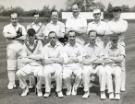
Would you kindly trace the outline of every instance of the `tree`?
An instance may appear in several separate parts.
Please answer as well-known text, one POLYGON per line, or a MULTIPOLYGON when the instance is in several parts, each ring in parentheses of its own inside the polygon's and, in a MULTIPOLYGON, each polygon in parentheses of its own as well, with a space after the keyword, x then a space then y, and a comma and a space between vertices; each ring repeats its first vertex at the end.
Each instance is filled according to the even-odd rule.
POLYGON ((108 4, 107 12, 111 12, 113 7, 111 3, 108 4))
POLYGON ((74 1, 75 0, 67 0, 66 3, 66 11, 70 11, 71 9, 72 4, 73 6, 74 1))
POLYGON ((95 3, 96 7, 96 8, 100 8, 102 12, 103 11, 105 10, 105 8, 104 4, 100 3, 102 2, 97 2, 95 3))
POLYGON ((0 12, 1 14, 4 10, 5 9, 4 6, 0 5, 0 12))
POLYGON ((127 5, 123 5, 121 6, 122 12, 129 12, 130 10, 129 6, 127 5))
POLYGON ((107 11, 104 12, 104 18, 110 20, 113 18, 112 12, 111 12, 113 8, 112 4, 110 2, 108 5, 107 11))
POLYGON ((135 7, 134 5, 131 9, 130 7, 130 12, 135 12, 135 7))
POLYGON ((66 10, 69 10, 67 11, 71 10, 71 8, 74 3, 77 3, 78 4, 80 9, 83 11, 89 11, 92 6, 93 8, 94 2, 94 0, 67 0, 66 5, 67 5, 66 10))
POLYGON ((54 5, 51 9, 51 11, 54 10, 56 10, 56 6, 54 5))
POLYGON ((19 15, 23 15, 24 13, 24 9, 20 7, 15 7, 14 9, 13 7, 11 11, 17 12, 19 15))

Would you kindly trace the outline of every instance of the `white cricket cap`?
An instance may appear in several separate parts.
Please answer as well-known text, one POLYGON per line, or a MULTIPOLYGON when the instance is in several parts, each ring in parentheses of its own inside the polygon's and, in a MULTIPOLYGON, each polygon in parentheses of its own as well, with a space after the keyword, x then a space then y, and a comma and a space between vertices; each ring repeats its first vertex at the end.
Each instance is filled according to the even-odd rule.
POLYGON ((99 9, 94 9, 93 12, 93 14, 96 14, 101 13, 101 10, 99 9))

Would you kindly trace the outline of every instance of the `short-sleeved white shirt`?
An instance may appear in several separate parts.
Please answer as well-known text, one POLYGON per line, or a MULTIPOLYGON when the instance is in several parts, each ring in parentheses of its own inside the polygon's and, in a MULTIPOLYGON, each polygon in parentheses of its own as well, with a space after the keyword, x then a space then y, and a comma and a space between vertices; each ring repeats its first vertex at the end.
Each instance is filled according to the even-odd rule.
MULTIPOLYGON (((66 30, 67 34, 70 30, 74 30, 79 31, 80 30, 84 33, 86 33, 87 25, 87 20, 83 18, 79 15, 76 19, 74 16, 70 16, 72 17, 66 20, 66 30)), ((76 40, 77 42, 83 45, 85 42, 84 38, 86 38, 82 36, 83 34, 79 36, 76 38, 76 40)))
POLYGON ((51 22, 46 25, 44 33, 47 37, 48 35, 51 31, 57 32, 56 33, 58 37, 64 37, 65 29, 65 24, 59 21, 58 20, 56 24, 53 24, 52 20, 51 22))
POLYGON ((31 28, 33 28, 35 30, 37 38, 41 39, 41 37, 42 39, 44 34, 43 33, 45 26, 40 22, 37 24, 35 24, 34 22, 32 23, 27 26, 27 30, 31 28))
MULTIPOLYGON (((71 30, 80 30, 82 28, 87 28, 87 20, 79 16, 76 18, 72 16, 72 17, 66 20, 66 30, 67 32, 71 30)), ((86 32, 85 30, 84 33, 86 32)))
POLYGON ((109 30, 108 24, 105 22, 100 20, 97 24, 95 21, 93 21, 89 23, 88 24, 87 32, 89 32, 91 30, 95 30, 96 31, 98 35, 108 35, 110 31, 109 30))
MULTIPOLYGON (((26 37, 26 33, 27 34, 25 27, 18 23, 17 22, 17 26, 15 28, 11 23, 9 24, 5 26, 4 25, 3 34, 5 38, 12 38, 18 35, 17 34, 16 32, 18 31, 19 28, 23 29, 22 30, 22 36, 24 36, 23 39, 24 37, 23 41, 26 37)), ((13 41, 15 41, 14 39, 13 41)), ((18 39, 17 41, 19 41, 18 39)))
POLYGON ((112 20, 108 22, 109 27, 110 31, 111 34, 115 33, 118 34, 116 33, 120 34, 119 39, 121 40, 119 41, 124 41, 124 37, 123 33, 127 31, 128 27, 128 22, 126 20, 120 19, 117 21, 112 20))
MULTIPOLYGON (((110 33, 109 27, 107 23, 103 21, 100 20, 97 24, 95 21, 90 22, 88 25, 87 32, 89 32, 91 30, 95 30, 100 37, 101 34, 101 36, 105 35, 109 35, 110 33)), ((102 47, 103 43, 103 42, 101 38, 99 37, 97 37, 96 41, 98 45, 101 45, 102 47)))

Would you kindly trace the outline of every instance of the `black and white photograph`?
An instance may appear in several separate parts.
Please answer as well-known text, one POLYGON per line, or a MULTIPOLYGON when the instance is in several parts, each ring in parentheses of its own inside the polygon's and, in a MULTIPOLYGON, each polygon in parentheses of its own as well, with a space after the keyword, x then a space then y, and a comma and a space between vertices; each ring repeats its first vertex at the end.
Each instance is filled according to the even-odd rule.
POLYGON ((0 104, 134 104, 135 100, 135 0, 0 0, 0 104))

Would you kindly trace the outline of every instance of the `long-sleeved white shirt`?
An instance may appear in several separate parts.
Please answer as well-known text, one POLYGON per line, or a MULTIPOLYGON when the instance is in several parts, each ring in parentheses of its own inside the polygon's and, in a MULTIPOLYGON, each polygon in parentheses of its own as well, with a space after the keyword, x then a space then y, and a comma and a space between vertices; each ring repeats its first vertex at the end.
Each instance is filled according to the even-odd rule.
MULTIPOLYGON (((18 23, 17 22, 17 26, 15 28, 11 23, 9 24, 5 26, 4 25, 3 34, 6 39, 8 39, 13 38, 19 34, 16 33, 20 27, 22 31, 22 36, 17 39, 12 40, 12 42, 17 41, 19 42, 19 38, 21 40, 25 40, 27 32, 26 33, 25 27, 18 23)), ((10 41, 11 41, 11 40, 10 39, 10 41)))
POLYGON ((65 24, 59 21, 58 20, 56 24, 53 24, 52 20, 51 22, 46 25, 44 32, 45 36, 49 36, 47 35, 52 31, 56 32, 57 36, 61 38, 63 38, 65 33, 65 24))
POLYGON ((76 18, 72 16, 72 17, 66 20, 66 32, 70 31, 71 30, 78 30, 78 31, 82 30, 83 33, 86 33, 87 25, 87 20, 79 16, 76 18))
POLYGON ((91 30, 95 30, 96 31, 98 35, 106 35, 110 34, 110 32, 108 24, 105 22, 100 20, 97 24, 95 21, 91 21, 93 22, 88 23, 87 33, 91 30))
MULTIPOLYGON (((91 60, 94 60, 92 61, 99 59, 101 54, 101 47, 96 44, 93 46, 92 47, 90 43, 89 43, 85 45, 84 48, 83 58, 91 60)), ((93 65, 93 62, 92 63, 93 65)))
POLYGON ((65 24, 66 26, 66 33, 67 33, 72 30, 73 31, 74 31, 79 34, 78 35, 76 38, 77 43, 79 43, 83 45, 84 44, 86 40, 85 40, 87 36, 86 34, 87 28, 87 20, 83 18, 79 15, 76 19, 74 16, 71 16, 71 18, 67 19, 65 24))
MULTIPOLYGON (((114 49, 110 48, 112 47, 108 48, 107 52, 108 56, 109 59, 111 57, 118 58, 119 56, 122 57, 126 56, 124 47, 123 47, 119 45, 120 46, 116 46, 118 47, 114 49)), ((121 66, 122 62, 122 59, 121 62, 118 62, 114 61, 110 64, 112 65, 121 66)))
POLYGON ((97 44, 103 46, 102 36, 105 35, 109 35, 110 34, 110 30, 108 24, 105 22, 100 20, 99 22, 91 21, 93 22, 88 23, 87 33, 92 30, 95 30, 97 32, 98 36, 96 40, 97 44), (101 36, 101 37, 100 38, 100 36, 101 36))
MULTIPOLYGON (((50 58, 63 58, 62 55, 63 54, 62 51, 63 46, 58 42, 57 42, 55 46, 56 47, 52 47, 50 43, 47 44, 43 47, 42 52, 42 57, 44 61, 48 60, 50 58)), ((51 63, 49 64, 53 64, 55 63, 51 63)))
POLYGON ((71 66, 76 65, 74 64, 80 65, 80 64, 82 60, 83 49, 81 45, 77 43, 76 42, 74 46, 71 46, 69 43, 65 45, 63 49, 64 62, 64 66, 71 66), (73 61, 72 63, 71 59, 72 61, 72 58, 76 58, 78 61, 79 62, 75 62, 73 61))
POLYGON ((112 34, 118 34, 119 36, 119 41, 124 41, 124 34, 123 33, 127 31, 128 27, 128 22, 126 20, 120 19, 118 21, 112 20, 108 22, 109 27, 111 35, 112 34))

